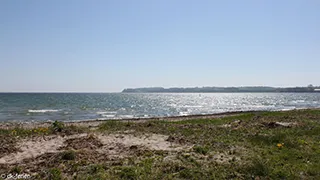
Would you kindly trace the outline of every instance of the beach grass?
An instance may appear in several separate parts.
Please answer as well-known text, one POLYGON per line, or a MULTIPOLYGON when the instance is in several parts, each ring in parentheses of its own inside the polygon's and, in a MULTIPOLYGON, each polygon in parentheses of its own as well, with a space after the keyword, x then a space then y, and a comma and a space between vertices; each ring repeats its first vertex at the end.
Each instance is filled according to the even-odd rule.
POLYGON ((72 150, 68 149, 58 153, 50 153, 42 155, 47 159, 51 159, 50 163, 38 162, 39 158, 32 163, 27 162, 0 166, 1 173, 6 173, 14 171, 34 173, 34 179, 320 179, 320 110, 311 109, 277 112, 253 112, 213 119, 199 119, 175 121, 158 120, 138 122, 132 121, 122 121, 112 120, 103 122, 95 129, 76 126, 67 126, 57 123, 60 127, 38 128, 31 129, 15 128, 0 131, 1 143, 8 149, 2 149, 6 154, 19 151, 15 146, 19 139, 34 136, 65 135, 81 133, 102 134, 106 136, 113 134, 129 134, 133 137, 151 134, 160 134, 167 137, 166 141, 186 148, 175 151, 158 150, 131 146, 125 156, 112 158, 103 157, 86 150, 80 149, 72 150))

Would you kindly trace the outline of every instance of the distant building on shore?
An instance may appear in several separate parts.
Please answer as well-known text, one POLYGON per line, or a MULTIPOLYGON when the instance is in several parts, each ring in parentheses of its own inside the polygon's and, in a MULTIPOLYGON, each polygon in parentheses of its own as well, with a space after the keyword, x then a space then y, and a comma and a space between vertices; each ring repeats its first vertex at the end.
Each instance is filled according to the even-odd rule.
POLYGON ((320 89, 314 89, 314 91, 320 92, 320 89))

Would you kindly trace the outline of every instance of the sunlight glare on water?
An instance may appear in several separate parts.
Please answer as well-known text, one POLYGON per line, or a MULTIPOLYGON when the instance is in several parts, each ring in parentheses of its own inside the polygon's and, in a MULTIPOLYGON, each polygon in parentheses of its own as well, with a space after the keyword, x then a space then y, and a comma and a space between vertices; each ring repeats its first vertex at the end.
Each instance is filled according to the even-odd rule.
POLYGON ((137 94, 115 93, 54 93, 0 93, 0 121, 37 121, 60 120, 64 121, 92 119, 112 119, 133 118, 137 117, 142 118, 149 117, 172 116, 202 114, 209 114, 234 111, 263 110, 288 110, 298 108, 311 108, 320 107, 320 93, 204 93, 200 94, 196 93, 189 93, 137 94))

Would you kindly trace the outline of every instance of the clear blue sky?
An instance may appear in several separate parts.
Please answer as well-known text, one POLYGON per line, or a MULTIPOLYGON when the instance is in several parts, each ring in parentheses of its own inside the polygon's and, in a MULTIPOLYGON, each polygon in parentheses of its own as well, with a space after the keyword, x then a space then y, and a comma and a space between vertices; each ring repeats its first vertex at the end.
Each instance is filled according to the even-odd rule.
POLYGON ((201 0, 197 1, 183 0, 65 0, 0 0, 0 92, 15 91, 41 91, 116 92, 129 87, 161 86, 166 87, 269 85, 270 86, 305 86, 309 84, 320 85, 320 0, 201 0))

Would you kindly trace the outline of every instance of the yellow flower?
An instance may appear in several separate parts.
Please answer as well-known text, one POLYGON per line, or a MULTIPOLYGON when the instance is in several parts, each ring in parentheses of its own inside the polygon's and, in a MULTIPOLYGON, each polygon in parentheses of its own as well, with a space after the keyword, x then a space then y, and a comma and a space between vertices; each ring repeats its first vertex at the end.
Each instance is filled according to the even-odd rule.
POLYGON ((16 135, 17 131, 16 133, 16 130, 12 130, 11 134, 12 133, 14 135, 16 135))
POLYGON ((278 148, 282 148, 284 145, 284 143, 278 143, 277 146, 278 148))

